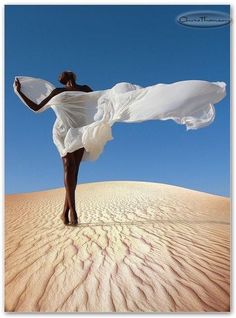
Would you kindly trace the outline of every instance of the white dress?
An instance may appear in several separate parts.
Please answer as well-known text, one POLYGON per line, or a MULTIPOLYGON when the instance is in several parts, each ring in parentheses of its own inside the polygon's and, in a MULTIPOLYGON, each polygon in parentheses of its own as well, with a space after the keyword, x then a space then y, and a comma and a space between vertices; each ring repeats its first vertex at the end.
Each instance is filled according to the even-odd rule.
MULTIPOLYGON (((215 110, 214 105, 222 100, 226 94, 226 84, 223 82, 211 82, 199 80, 189 80, 166 84, 156 84, 151 86, 145 87, 124 82, 118 83, 109 89, 87 93, 79 91, 65 91, 55 96, 42 108, 35 113, 39 113, 51 107, 55 113, 57 117, 53 127, 53 140, 59 152, 61 157, 83 147, 85 150, 82 161, 95 160, 99 157, 108 141, 113 139, 111 126, 116 122, 140 122, 150 120, 164 120, 173 119, 176 123, 186 125, 187 130, 192 129, 197 129, 208 125, 212 123, 215 117, 215 110)), ((47 97, 55 87, 46 80, 29 77, 17 76, 21 84, 21 91, 29 98, 37 104, 47 97)), ((13 84, 15 92, 23 102, 27 105, 17 91, 13 84)))

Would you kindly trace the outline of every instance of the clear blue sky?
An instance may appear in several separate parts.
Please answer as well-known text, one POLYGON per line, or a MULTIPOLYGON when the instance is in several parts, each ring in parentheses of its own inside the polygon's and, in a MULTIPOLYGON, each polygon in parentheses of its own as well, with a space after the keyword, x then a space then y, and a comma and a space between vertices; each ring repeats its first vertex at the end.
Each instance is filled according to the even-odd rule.
POLYGON ((87 84, 95 90, 108 89, 118 82, 126 81, 143 86, 193 79, 213 81, 223 81, 227 83, 227 97, 216 106, 216 118, 212 125, 198 130, 186 131, 186 127, 170 120, 164 121, 148 121, 141 123, 117 123, 112 127, 114 140, 108 142, 98 161, 81 163, 78 183, 82 183, 117 180, 132 180, 164 183, 224 196, 230 196, 230 64, 230 26, 203 29, 185 27, 176 23, 175 18, 181 13, 194 10, 214 10, 229 13, 230 6, 142 5, 47 5, 6 5, 5 10, 5 188, 6 193, 19 193, 64 187, 62 160, 52 140, 52 127, 56 117, 52 109, 36 115, 24 105, 13 92, 12 86, 15 75, 31 76, 46 79, 58 86, 57 79, 59 72, 70 69, 78 74, 78 83, 87 84))

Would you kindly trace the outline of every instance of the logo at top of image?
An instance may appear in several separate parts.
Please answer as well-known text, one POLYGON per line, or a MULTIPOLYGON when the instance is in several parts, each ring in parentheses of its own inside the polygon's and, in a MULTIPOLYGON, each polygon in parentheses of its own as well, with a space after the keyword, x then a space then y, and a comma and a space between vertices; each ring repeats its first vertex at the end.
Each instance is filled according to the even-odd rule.
POLYGON ((227 13, 214 11, 193 11, 191 12, 187 12, 179 15, 176 19, 177 22, 185 26, 193 27, 206 28, 213 27, 217 27, 226 25, 230 23, 230 17, 227 13))

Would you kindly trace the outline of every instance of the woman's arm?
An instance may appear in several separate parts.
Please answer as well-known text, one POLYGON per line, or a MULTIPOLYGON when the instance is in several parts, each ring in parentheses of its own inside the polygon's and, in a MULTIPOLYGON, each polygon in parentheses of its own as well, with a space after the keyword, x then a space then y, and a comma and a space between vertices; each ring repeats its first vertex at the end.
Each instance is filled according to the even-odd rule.
POLYGON ((18 92, 22 98, 26 103, 32 110, 37 111, 41 109, 44 105, 46 105, 49 100, 60 92, 58 90, 57 88, 52 91, 48 97, 47 97, 38 104, 35 103, 31 100, 22 92, 21 91, 21 85, 19 80, 18 77, 15 81, 15 85, 18 92))

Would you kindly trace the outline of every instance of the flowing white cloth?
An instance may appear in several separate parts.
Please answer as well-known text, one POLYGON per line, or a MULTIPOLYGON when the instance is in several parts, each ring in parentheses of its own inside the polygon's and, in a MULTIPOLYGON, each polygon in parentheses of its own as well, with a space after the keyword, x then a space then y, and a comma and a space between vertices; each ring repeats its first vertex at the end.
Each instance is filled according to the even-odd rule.
MULTIPOLYGON (((181 81, 170 84, 158 84, 146 87, 124 82, 119 83, 115 85, 110 89, 90 92, 89 93, 78 91, 65 91, 55 96, 42 108, 38 111, 39 113, 51 107, 54 111, 57 117, 53 127, 53 140, 59 152, 61 157, 78 149, 84 147, 86 151, 84 153, 82 161, 95 160, 99 157, 108 141, 113 139, 111 127, 116 122, 140 122, 150 120, 166 120, 171 119, 180 124, 185 124, 187 129, 197 129, 208 125, 212 123, 215 117, 215 112, 214 105, 222 100, 226 94, 226 84, 223 82, 211 82, 199 80, 189 80, 185 81, 181 81)), ((47 97, 55 87, 50 83, 44 80, 30 77, 17 76, 21 84, 21 91, 29 98, 37 104, 47 97)), ((13 84, 15 92, 28 107, 17 91, 13 84)))

